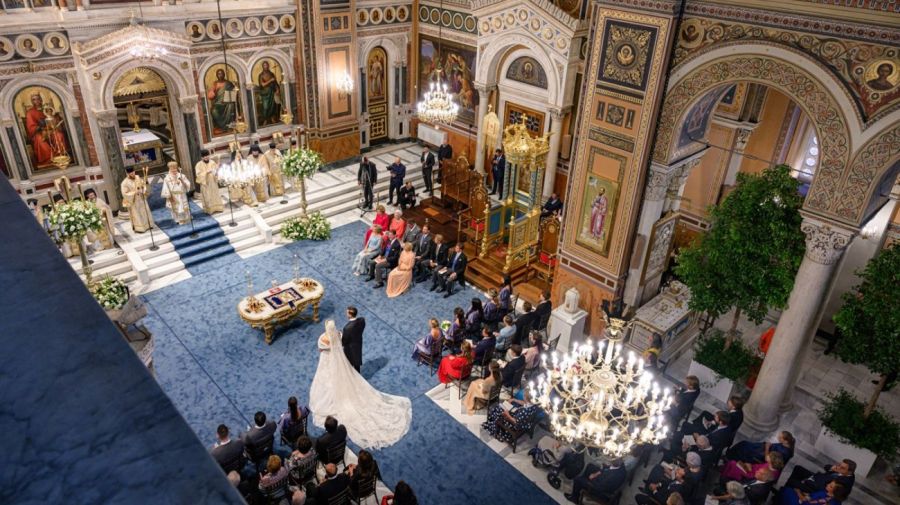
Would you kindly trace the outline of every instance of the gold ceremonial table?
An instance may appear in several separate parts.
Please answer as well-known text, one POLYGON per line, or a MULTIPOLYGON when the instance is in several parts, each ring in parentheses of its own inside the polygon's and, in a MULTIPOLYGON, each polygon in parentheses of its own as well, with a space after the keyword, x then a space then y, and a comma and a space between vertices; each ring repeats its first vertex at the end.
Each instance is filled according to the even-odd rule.
POLYGON ((246 297, 239 302, 237 307, 240 317, 253 328, 262 329, 265 334, 265 340, 267 344, 271 344, 276 326, 287 324, 296 318, 318 322, 319 305, 324 295, 324 287, 318 281, 308 278, 300 278, 285 283, 255 295, 246 297), (311 306, 313 312, 311 317, 300 316, 305 309, 311 306))

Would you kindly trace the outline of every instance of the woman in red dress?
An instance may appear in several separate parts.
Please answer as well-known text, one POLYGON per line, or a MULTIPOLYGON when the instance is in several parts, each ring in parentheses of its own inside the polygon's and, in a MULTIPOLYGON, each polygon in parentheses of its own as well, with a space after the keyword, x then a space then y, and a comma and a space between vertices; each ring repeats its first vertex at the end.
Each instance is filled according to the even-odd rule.
POLYGON ((443 384, 447 384, 453 380, 468 377, 471 372, 474 359, 474 350, 471 341, 463 340, 461 347, 460 354, 447 356, 442 359, 438 371, 438 375, 439 381, 443 384))
POLYGON ((382 230, 386 231, 389 229, 390 219, 390 215, 387 214, 384 206, 379 204, 376 208, 376 214, 373 220, 373 225, 367 231, 365 237, 364 244, 368 244, 368 241, 373 229, 376 225, 381 227, 382 230))

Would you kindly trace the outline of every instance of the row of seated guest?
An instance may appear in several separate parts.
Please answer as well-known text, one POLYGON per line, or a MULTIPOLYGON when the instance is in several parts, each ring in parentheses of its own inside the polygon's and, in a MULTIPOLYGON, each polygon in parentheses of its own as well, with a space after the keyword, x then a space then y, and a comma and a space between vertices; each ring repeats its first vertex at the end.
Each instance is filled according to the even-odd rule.
POLYGON ((854 460, 844 459, 840 462, 826 466, 819 472, 813 472, 801 466, 795 466, 787 481, 778 494, 777 503, 781 505, 838 505, 843 501, 847 499, 855 483, 855 474, 856 464, 854 460))
POLYGON ((394 212, 393 216, 387 213, 384 205, 378 205, 376 209, 376 214, 373 220, 373 225, 366 232, 364 240, 364 245, 368 243, 370 236, 374 231, 374 227, 378 226, 384 231, 392 230, 398 238, 404 238, 407 224, 405 219, 402 216, 402 212, 398 210, 394 212))
POLYGON ((739 396, 732 396, 728 401, 728 411, 719 411, 713 414, 703 410, 692 422, 683 424, 680 430, 674 431, 670 441, 670 448, 664 452, 667 461, 671 461, 675 457, 684 454, 689 446, 696 441, 696 435, 706 435, 714 449, 721 452, 731 445, 743 421, 743 415, 742 408, 745 400, 739 396))
POLYGON ((676 463, 670 463, 662 462, 651 470, 640 493, 635 496, 635 500, 638 505, 652 505, 665 502, 670 495, 677 492, 684 500, 693 503, 698 497, 702 498, 704 491, 702 485, 707 469, 703 465, 702 458, 698 452, 692 451, 685 454, 684 458, 676 463))

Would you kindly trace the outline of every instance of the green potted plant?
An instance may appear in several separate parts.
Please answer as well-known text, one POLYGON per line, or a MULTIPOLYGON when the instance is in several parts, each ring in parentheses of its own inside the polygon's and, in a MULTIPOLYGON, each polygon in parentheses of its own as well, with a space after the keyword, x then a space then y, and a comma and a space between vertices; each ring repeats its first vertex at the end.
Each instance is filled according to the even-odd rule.
POLYGON ((853 458, 858 464, 857 473, 866 475, 878 455, 891 460, 900 446, 900 425, 875 406, 890 376, 900 370, 900 276, 900 247, 894 245, 875 256, 858 275, 862 283, 843 295, 844 306, 832 317, 841 335, 834 353, 847 363, 864 365, 880 377, 868 401, 863 402, 844 390, 828 398, 819 414, 823 426, 815 445, 821 452, 834 457, 838 454, 853 458))
POLYGON ((314 175, 321 167, 323 163, 321 155, 317 152, 307 148, 302 148, 291 151, 283 158, 283 173, 288 176, 296 178, 299 183, 301 198, 301 207, 304 217, 307 212, 307 206, 305 186, 305 179, 314 175))
POLYGON ((694 347, 694 354, 688 375, 696 375, 700 381, 703 391, 725 403, 731 395, 734 389, 734 385, 744 383, 749 376, 759 358, 742 340, 738 339, 732 341, 730 346, 726 347, 727 343, 727 338, 724 332, 718 329, 712 329, 698 337, 694 347))
POLYGON ((710 230, 681 252, 677 259, 676 275, 691 291, 689 307, 713 320, 734 309, 730 330, 724 334, 720 353, 711 355, 706 365, 696 364, 710 370, 705 374, 692 361, 692 372, 721 377, 728 362, 714 357, 725 357, 737 342, 737 326, 742 315, 760 325, 771 309, 781 309, 786 305, 805 249, 805 238, 800 229, 802 218, 799 212, 802 203, 797 181, 791 176, 789 166, 779 165, 765 170, 759 174, 738 173, 736 187, 721 203, 709 209, 710 230))

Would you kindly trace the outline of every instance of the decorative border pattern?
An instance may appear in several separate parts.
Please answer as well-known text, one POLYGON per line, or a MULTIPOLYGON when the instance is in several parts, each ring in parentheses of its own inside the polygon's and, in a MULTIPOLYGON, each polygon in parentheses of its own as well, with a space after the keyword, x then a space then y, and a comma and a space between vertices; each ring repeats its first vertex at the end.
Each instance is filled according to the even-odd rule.
MULTIPOLYGON (((235 18, 229 18, 224 20, 226 28, 233 25, 236 27, 235 21, 239 22, 242 29, 238 32, 230 32, 227 30, 223 30, 229 39, 247 38, 256 36, 259 37, 265 37, 280 34, 292 34, 296 29, 296 21, 293 15, 289 14, 285 14, 279 18, 272 16, 254 16, 235 18), (265 23, 272 17, 278 19, 278 25, 275 31, 267 30, 265 23), (254 20, 260 28, 259 31, 253 30, 256 35, 251 35, 242 28, 253 24, 254 20)), ((206 20, 204 19, 192 19, 184 22, 184 33, 194 43, 199 43, 217 41, 221 39, 221 35, 216 38, 209 35, 206 30, 201 29, 200 26, 208 21, 218 21, 217 17, 206 20), (199 31, 195 32, 193 26, 197 26, 199 31)))
POLYGON ((465 33, 477 34, 478 19, 473 15, 463 12, 446 9, 441 10, 439 7, 434 7, 423 4, 419 6, 418 15, 419 22, 465 33))
POLYGON ((885 171, 891 167, 892 163, 900 160, 900 123, 894 126, 868 142, 865 146, 858 151, 849 168, 847 178, 842 185, 840 193, 842 198, 836 201, 832 207, 832 211, 837 215, 847 220, 858 223, 867 216, 863 215, 874 192, 880 184, 885 171))

